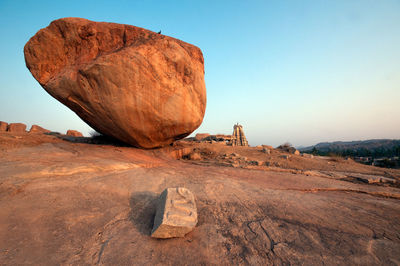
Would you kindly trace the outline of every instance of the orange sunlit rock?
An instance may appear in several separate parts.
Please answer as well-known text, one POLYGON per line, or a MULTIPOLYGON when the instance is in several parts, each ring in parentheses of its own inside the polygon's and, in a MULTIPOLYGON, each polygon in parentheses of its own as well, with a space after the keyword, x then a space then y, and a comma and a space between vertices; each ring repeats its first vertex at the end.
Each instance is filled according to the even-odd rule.
POLYGON ((97 131, 138 147, 152 148, 169 144, 188 135, 200 125, 204 117, 206 102, 206 91, 204 79, 204 62, 201 50, 195 46, 173 38, 140 28, 128 25, 91 21, 79 18, 63 18, 52 22, 49 26, 41 30, 29 40, 24 49, 26 64, 34 77, 49 94, 67 106, 97 131))

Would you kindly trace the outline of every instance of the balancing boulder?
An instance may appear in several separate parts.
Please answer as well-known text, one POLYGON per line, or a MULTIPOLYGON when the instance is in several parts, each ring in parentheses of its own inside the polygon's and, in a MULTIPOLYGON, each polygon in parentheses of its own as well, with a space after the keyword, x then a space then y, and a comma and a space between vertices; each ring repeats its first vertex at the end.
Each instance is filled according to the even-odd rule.
POLYGON ((26 64, 33 76, 49 94, 68 107, 98 132, 111 136, 137 147, 152 148, 169 144, 190 134, 202 123, 206 105, 206 91, 204 79, 204 62, 201 50, 195 46, 173 38, 134 26, 102 22, 95 22, 80 18, 63 18, 51 22, 49 26, 36 33, 26 44, 24 50, 26 64))

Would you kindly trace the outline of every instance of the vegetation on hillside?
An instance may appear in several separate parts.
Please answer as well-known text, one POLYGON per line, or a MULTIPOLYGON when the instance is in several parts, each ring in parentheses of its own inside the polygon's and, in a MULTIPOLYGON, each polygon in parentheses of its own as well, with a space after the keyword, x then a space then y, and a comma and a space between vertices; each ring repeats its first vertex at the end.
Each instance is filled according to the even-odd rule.
POLYGON ((370 140, 366 141, 341 142, 325 143, 321 143, 314 146, 302 149, 303 152, 322 156, 334 156, 349 157, 354 159, 359 162, 372 165, 391 168, 400 168, 400 140, 370 140))

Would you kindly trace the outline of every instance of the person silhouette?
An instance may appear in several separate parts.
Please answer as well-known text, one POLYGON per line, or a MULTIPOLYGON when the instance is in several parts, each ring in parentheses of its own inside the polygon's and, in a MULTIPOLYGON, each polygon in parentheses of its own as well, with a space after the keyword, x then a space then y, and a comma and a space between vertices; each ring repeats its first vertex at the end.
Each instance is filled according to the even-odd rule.
POLYGON ((161 30, 157 33, 160 34, 161 34, 161 30))

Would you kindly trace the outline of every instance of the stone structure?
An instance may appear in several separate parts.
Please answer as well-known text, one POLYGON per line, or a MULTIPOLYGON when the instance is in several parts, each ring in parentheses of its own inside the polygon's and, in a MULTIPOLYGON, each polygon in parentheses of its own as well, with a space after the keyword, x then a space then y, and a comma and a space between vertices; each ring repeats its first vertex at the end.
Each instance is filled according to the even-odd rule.
POLYGON ((243 127, 237 123, 237 124, 234 125, 234 128, 230 143, 229 144, 233 146, 248 146, 248 143, 246 138, 244 134, 243 127))
POLYGON ((151 236, 155 238, 165 238, 182 237, 189 232, 193 230, 197 223, 197 212, 194 195, 187 189, 182 187, 176 188, 166 188, 161 194, 158 200, 156 214, 154 221, 154 224, 151 236))
POLYGON ((48 93, 73 111, 96 131, 140 148, 153 148, 167 145, 190 134, 202 123, 206 106, 206 89, 204 79, 204 61, 202 53, 198 47, 168 36, 130 25, 91 21, 80 18, 63 18, 51 22, 49 26, 38 31, 26 44, 24 50, 26 64, 33 76, 48 93))

